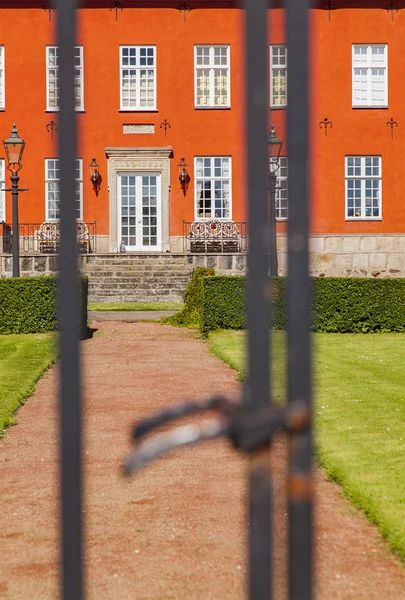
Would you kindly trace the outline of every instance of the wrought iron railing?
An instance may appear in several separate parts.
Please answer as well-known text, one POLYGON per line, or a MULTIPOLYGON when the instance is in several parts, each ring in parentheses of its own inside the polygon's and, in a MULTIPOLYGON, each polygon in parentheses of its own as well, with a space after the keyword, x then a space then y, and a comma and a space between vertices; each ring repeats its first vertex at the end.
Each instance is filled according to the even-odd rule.
POLYGON ((246 252, 248 248, 247 222, 239 222, 220 220, 197 221, 189 222, 183 220, 183 251, 194 253, 233 253, 246 252))
MULTIPOLYGON (((28 255, 33 254, 59 254, 60 246, 60 225, 59 221, 46 221, 42 223, 19 223, 19 245, 20 253, 28 255)), ((81 221, 77 221, 76 228, 77 246, 78 252, 83 254, 96 252, 96 221, 87 223, 81 221)), ((3 253, 8 254, 12 252, 13 235, 12 234, 12 225, 7 223, 1 223, 1 231, 3 243, 3 253)))

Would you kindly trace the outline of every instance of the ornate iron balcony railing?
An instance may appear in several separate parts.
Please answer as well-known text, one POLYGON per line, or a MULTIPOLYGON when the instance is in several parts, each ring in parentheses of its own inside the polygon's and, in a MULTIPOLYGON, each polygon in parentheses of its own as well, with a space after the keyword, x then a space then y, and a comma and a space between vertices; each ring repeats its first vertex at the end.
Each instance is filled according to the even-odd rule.
POLYGON ((223 220, 209 219, 211 220, 187 222, 183 220, 183 251, 194 253, 232 253, 247 252, 248 246, 247 222, 237 222, 230 220, 223 220))
MULTIPOLYGON (((28 255, 33 254, 59 254, 60 246, 60 221, 46 221, 42 223, 19 223, 19 243, 20 253, 28 255)), ((96 221, 87 223, 79 220, 76 223, 76 232, 78 252, 84 254, 96 252, 96 221)), ((1 226, 2 238, 3 242, 2 247, 3 254, 10 254, 12 251, 13 237, 11 224, 3 222, 1 226)))

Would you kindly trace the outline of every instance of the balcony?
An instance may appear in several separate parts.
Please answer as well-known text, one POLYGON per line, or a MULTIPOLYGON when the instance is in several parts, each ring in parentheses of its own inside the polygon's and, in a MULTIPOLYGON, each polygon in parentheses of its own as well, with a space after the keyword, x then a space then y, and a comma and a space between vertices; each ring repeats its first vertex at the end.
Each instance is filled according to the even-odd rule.
MULTIPOLYGON (((28 255, 39 254, 37 255, 50 254, 55 255, 59 253, 60 243, 60 225, 59 221, 48 221, 41 223, 19 223, 19 244, 20 254, 24 255, 28 255)), ((96 253, 96 221, 89 223, 85 223, 81 221, 77 221, 77 242, 78 252, 82 254, 96 253)), ((2 248, 3 254, 11 254, 13 241, 12 226, 4 222, 0 224, 0 231, 2 235, 2 248)))
POLYGON ((183 251, 194 253, 239 253, 246 252, 248 244, 247 226, 247 222, 222 221, 218 220, 198 221, 189 222, 183 220, 183 251))

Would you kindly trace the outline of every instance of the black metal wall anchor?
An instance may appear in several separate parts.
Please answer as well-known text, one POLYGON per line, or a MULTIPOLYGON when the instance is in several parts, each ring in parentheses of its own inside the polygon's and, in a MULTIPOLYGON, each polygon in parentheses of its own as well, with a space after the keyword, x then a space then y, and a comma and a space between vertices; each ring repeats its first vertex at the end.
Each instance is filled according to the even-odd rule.
POLYGON ((52 11, 54 11, 57 9, 49 7, 45 7, 42 9, 46 12, 48 12, 48 19, 50 23, 52 20, 52 11))
POLYGON ((396 121, 395 122, 391 116, 390 122, 389 120, 386 124, 386 126, 391 126, 391 139, 393 139, 393 128, 394 126, 398 127, 398 125, 396 121))
POLYGON ((387 12, 389 12, 391 11, 391 15, 393 21, 394 19, 394 12, 398 12, 399 10, 398 6, 391 0, 391 2, 385 6, 387 12))
POLYGON ((330 15, 332 9, 333 11, 336 7, 334 3, 329 0, 327 1, 329 2, 325 3, 325 8, 328 12, 328 21, 330 21, 330 15))
POLYGON ((187 12, 190 13, 192 9, 185 1, 183 4, 178 7, 178 9, 180 13, 183 12, 184 22, 186 21, 186 16, 187 12))
POLYGON ((122 3, 116 1, 109 6, 110 11, 111 11, 115 10, 116 14, 116 21, 118 21, 118 10, 123 11, 124 6, 123 5, 122 3))
POLYGON ((326 137, 327 135, 327 131, 328 125, 331 129, 333 126, 332 122, 328 121, 328 120, 325 116, 324 120, 319 123, 319 127, 321 128, 324 127, 325 135, 326 137))
POLYGON ((251 453, 257 450, 268 447, 277 432, 283 431, 291 435, 300 434, 310 426, 310 415, 307 405, 300 401, 293 402, 282 408, 275 408, 267 406, 253 410, 224 396, 214 396, 173 406, 138 423, 133 429, 133 438, 136 445, 135 449, 126 461, 124 466, 125 474, 130 475, 141 468, 148 462, 178 448, 222 437, 228 437, 235 449, 247 453, 251 453), (216 410, 219 414, 218 418, 204 421, 199 424, 191 424, 179 427, 167 433, 161 434, 140 443, 143 437, 152 431, 172 421, 185 416, 198 414, 207 410, 216 410))
POLYGON ((160 128, 164 128, 165 136, 166 138, 166 130, 171 127, 170 123, 165 119, 160 125, 160 128))
POLYGON ((53 133, 58 131, 58 127, 57 123, 52 120, 51 122, 46 125, 46 130, 51 133, 51 140, 53 140, 54 135, 55 134, 53 133))

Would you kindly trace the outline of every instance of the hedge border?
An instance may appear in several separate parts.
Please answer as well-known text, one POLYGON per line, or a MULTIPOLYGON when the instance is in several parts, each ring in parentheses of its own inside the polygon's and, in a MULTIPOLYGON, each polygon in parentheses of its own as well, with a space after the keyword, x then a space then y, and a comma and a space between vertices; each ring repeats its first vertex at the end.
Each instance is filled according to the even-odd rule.
MULTIPOLYGON (((312 331, 334 333, 405 332, 405 279, 401 278, 390 279, 360 278, 315 278, 311 279, 312 295, 312 331)), ((216 276, 203 279, 203 297, 200 331, 206 335, 209 331, 219 329, 242 329, 246 327, 245 297, 246 293, 246 278, 241 276, 216 276)), ((287 325, 286 312, 286 278, 277 277, 271 280, 272 321, 270 325, 276 329, 285 329, 287 325)))
MULTIPOLYGON (((36 277, 16 278, 0 278, 0 334, 42 333, 58 329, 58 302, 59 280, 51 276, 40 276, 36 277)), ((88 291, 88 277, 81 277, 79 299, 80 321, 79 325, 81 339, 85 338, 87 334, 87 313, 88 291)))

